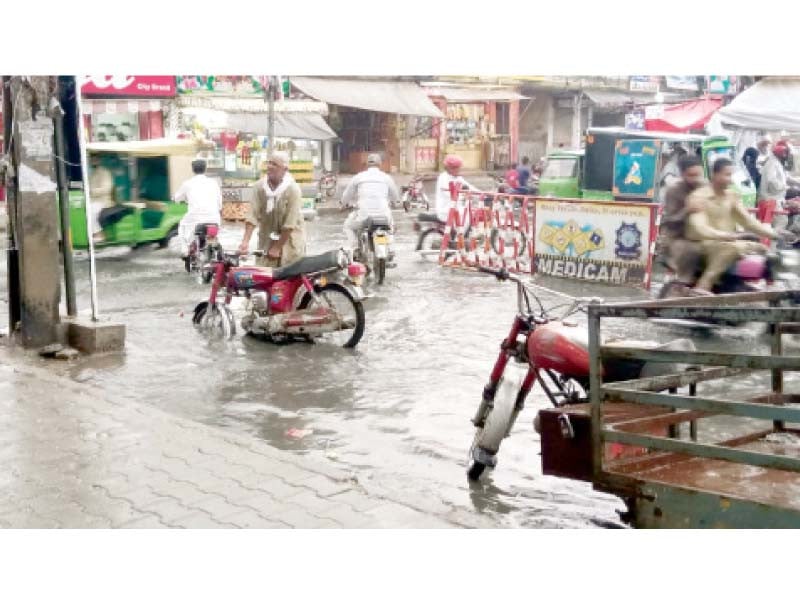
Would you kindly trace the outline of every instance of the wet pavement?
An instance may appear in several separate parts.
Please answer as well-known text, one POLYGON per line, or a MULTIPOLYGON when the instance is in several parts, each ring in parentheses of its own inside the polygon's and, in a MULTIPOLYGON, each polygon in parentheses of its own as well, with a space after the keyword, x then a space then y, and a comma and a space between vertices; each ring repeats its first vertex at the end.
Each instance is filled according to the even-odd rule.
MULTIPOLYGON (((514 287, 487 276, 446 270, 415 255, 411 216, 395 212, 397 268, 389 270, 384 286, 368 286, 366 334, 356 350, 347 350, 324 343, 277 346, 237 334, 232 342, 206 341, 191 327, 191 309, 207 295, 208 287, 195 283, 182 269, 181 261, 169 251, 151 248, 103 250, 97 260, 101 315, 127 324, 126 352, 122 355, 80 359, 50 368, 124 403, 128 400, 147 403, 179 416, 266 442, 271 446, 328 463, 386 492, 387 497, 413 500, 416 506, 470 511, 501 527, 586 527, 619 525, 615 510, 624 508, 619 499, 593 491, 590 485, 540 475, 537 435, 531 424, 537 408, 548 406, 543 394, 535 389, 510 438, 503 442, 498 468, 479 484, 468 484, 465 473, 473 429, 470 421, 516 307, 514 287)), ((309 253, 323 252, 343 244, 342 215, 333 212, 308 223, 309 253)), ((741 329, 701 336, 688 332, 700 348, 707 348, 764 346, 756 331, 741 329)), ((565 293, 623 299, 646 296, 645 292, 552 280, 545 283, 565 293)), ((639 339, 670 339, 687 331, 638 322, 611 325, 611 333, 639 339)), ((77 266, 80 310, 88 309, 88 262, 80 257, 77 266)), ((223 229, 223 244, 234 249, 241 236, 242 226, 228 223, 223 229)), ((543 293, 545 304, 563 301, 543 293)), ((0 316, 5 320, 6 305, 0 304, 0 316)), ((5 298, 4 280, 0 293, 5 298)))

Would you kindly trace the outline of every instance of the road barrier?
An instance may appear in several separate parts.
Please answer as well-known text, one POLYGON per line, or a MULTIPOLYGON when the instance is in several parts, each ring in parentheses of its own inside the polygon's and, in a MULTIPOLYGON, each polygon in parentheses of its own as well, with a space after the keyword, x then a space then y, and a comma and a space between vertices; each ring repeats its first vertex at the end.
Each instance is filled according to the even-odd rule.
POLYGON ((439 256, 439 264, 448 267, 472 269, 482 266, 504 267, 513 272, 548 275, 565 278, 619 285, 649 288, 661 207, 652 203, 595 201, 574 199, 560 199, 462 190, 458 184, 451 183, 451 207, 446 223, 444 237, 439 256))

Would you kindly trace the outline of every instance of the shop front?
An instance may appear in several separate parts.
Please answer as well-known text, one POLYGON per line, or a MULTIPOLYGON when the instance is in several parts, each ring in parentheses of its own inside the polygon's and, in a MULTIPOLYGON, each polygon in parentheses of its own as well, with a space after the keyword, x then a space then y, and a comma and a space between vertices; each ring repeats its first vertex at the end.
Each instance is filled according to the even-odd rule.
POLYGON ((465 88, 442 85, 429 85, 424 88, 435 104, 445 114, 445 118, 435 129, 439 144, 439 163, 448 154, 457 154, 463 159, 465 170, 492 170, 506 168, 518 159, 519 129, 519 100, 526 97, 510 89, 465 88))
POLYGON ((95 142, 116 142, 155 139, 164 137, 164 123, 165 103, 176 96, 175 78, 171 76, 88 76, 81 79, 81 93, 83 97, 84 123, 89 141, 95 142))
MULTIPOLYGON (((201 154, 208 162, 208 175, 219 178, 225 203, 223 217, 238 220, 251 199, 253 185, 261 176, 270 151, 268 104, 260 97, 197 96, 179 96, 175 104, 173 115, 179 137, 189 136, 212 142, 213 146, 201 154)), ((305 197, 313 197, 314 193, 312 186, 316 173, 323 167, 324 147, 337 137, 322 117, 327 106, 317 102, 282 100, 274 103, 274 149, 287 152, 290 158, 290 171, 303 190, 305 197)))
POLYGON ((382 158, 382 170, 390 173, 427 171, 436 169, 437 141, 432 132, 433 122, 443 116, 418 85, 414 82, 364 79, 293 77, 291 81, 292 88, 307 97, 325 102, 330 106, 329 123, 340 139, 332 161, 342 172, 357 173, 365 168, 368 154, 377 152, 382 158))

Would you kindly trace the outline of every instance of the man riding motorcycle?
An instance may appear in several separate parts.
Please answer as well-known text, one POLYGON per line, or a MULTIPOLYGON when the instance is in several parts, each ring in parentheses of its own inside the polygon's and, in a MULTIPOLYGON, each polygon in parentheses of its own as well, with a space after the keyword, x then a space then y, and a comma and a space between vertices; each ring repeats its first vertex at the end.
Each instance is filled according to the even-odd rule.
POLYGON ((711 294, 713 287, 727 270, 740 258, 748 254, 765 254, 768 250, 763 244, 749 240, 753 234, 761 238, 777 239, 781 237, 795 237, 787 232, 778 233, 771 227, 758 221, 748 213, 742 204, 740 196, 731 186, 733 170, 733 163, 729 159, 721 158, 714 162, 712 169, 711 185, 699 188, 692 193, 687 202, 690 213, 686 228, 687 238, 701 243, 706 259, 706 268, 695 287, 695 291, 702 294, 711 294), (737 232, 737 225, 741 227, 750 233, 737 232))
POLYGON ((685 229, 688 216, 687 198, 696 190, 704 185, 704 172, 701 159, 695 155, 684 155, 678 162, 680 179, 666 188, 660 231, 667 249, 666 255, 670 265, 676 272, 676 278, 680 285, 673 286, 673 293, 680 295, 693 295, 691 287, 694 283, 702 260, 703 252, 701 243, 687 238, 685 229))
MULTIPOLYGON (((342 201, 343 207, 353 207, 357 204, 358 210, 352 212, 345 221, 343 228, 349 248, 353 249, 357 248, 357 234, 368 219, 385 219, 391 231, 394 231, 390 205, 390 200, 400 203, 400 195, 395 182, 389 175, 381 171, 379 167, 381 159, 379 154, 369 154, 367 161, 367 169, 357 174, 349 183, 343 192, 342 201)), ((390 250, 389 256, 390 262, 394 253, 390 250)))
POLYGON ((178 235, 181 243, 181 255, 188 264, 189 247, 194 236, 196 226, 205 223, 220 225, 221 221, 222 197, 220 188, 217 182, 206 175, 207 161, 200 159, 195 159, 191 164, 194 176, 183 183, 172 198, 174 202, 187 202, 188 206, 187 213, 180 222, 178 235))
MULTIPOLYGON (((443 162, 445 169, 439 176, 436 183, 436 212, 438 219, 446 223, 451 206, 450 182, 455 182, 461 185, 462 190, 481 191, 460 176, 460 170, 463 163, 462 159, 456 155, 447 155, 443 162)), ((463 202, 460 198, 457 205, 459 212, 463 209, 463 202)))

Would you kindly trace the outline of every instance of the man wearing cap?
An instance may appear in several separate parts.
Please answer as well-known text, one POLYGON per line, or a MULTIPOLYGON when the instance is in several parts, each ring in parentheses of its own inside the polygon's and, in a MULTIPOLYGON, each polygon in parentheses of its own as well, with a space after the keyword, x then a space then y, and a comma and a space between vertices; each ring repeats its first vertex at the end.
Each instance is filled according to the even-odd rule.
POLYGON ((400 203, 400 195, 394 180, 379 168, 381 161, 380 154, 369 154, 367 161, 367 169, 355 175, 348 184, 343 193, 342 200, 343 207, 351 207, 357 204, 358 210, 352 212, 345 221, 343 228, 349 248, 355 248, 357 244, 357 233, 364 226, 364 222, 370 218, 385 219, 393 231, 393 223, 390 206, 390 198, 396 202, 400 203))
POLYGON ((302 197, 300 188, 288 171, 289 161, 288 155, 283 152, 274 152, 266 163, 267 175, 254 185, 254 198, 250 205, 245 221, 245 233, 239 248, 240 253, 248 253, 251 236, 255 228, 259 228, 258 249, 267 254, 257 260, 259 265, 276 267, 290 264, 304 257, 306 250, 305 226, 302 214, 302 197), (279 239, 271 239, 273 234, 279 239))
POLYGON ((213 224, 220 225, 221 221, 222 196, 220 188, 217 182, 206 175, 206 161, 202 159, 197 159, 192 162, 192 170, 195 175, 181 185, 173 197, 174 202, 187 202, 188 206, 187 213, 180 222, 178 234, 181 244, 181 256, 186 260, 196 225, 201 224, 213 224))
MULTIPOLYGON (((462 190, 479 191, 476 187, 468 183, 464 178, 460 176, 460 170, 463 163, 462 159, 456 155, 447 155, 443 162, 445 171, 439 175, 436 185, 436 211, 438 218, 446 223, 452 203, 450 189, 450 182, 460 184, 462 190)), ((457 205, 460 212, 463 208, 463 201, 459 199, 457 205)))

